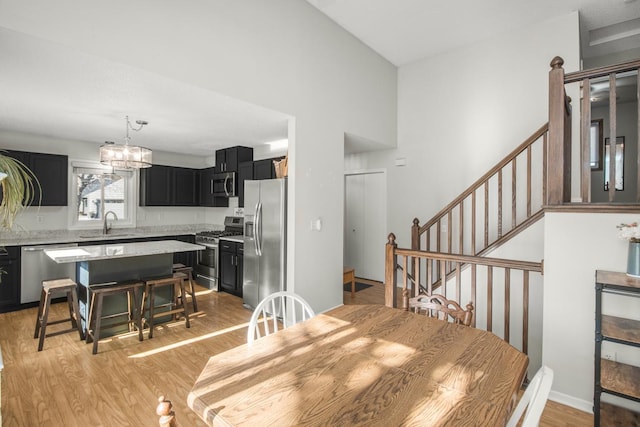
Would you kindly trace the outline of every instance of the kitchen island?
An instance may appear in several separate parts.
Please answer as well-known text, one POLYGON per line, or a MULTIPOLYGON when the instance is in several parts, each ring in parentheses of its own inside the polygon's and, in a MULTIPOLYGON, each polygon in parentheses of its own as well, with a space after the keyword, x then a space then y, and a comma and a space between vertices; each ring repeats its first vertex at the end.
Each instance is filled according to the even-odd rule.
MULTIPOLYGON (((173 254, 178 252, 197 251, 205 249, 205 246, 172 240, 113 244, 106 244, 90 246, 46 249, 45 254, 57 263, 76 263, 76 277, 78 285, 78 296, 83 329, 86 329, 92 287, 105 284, 167 276, 172 275, 173 254)), ((105 315, 121 312, 127 307, 127 298, 123 295, 115 295, 106 300, 103 311, 105 315)), ((156 297, 159 304, 171 300, 174 296, 172 290, 168 290, 165 294, 159 293, 156 297)))

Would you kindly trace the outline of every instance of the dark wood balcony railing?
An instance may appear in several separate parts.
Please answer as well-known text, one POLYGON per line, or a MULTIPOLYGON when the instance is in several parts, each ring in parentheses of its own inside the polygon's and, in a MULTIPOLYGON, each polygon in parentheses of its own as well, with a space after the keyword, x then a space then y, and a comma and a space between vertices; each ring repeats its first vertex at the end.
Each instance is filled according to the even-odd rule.
MULTIPOLYGON (((592 87, 596 84, 608 87, 608 114, 603 118, 608 124, 603 132, 609 143, 608 173, 604 179, 610 183, 616 183, 616 152, 621 148, 617 142, 620 122, 618 115, 618 88, 621 80, 635 81, 636 93, 636 123, 632 124, 635 135, 628 135, 627 144, 632 141, 636 146, 640 132, 640 59, 620 64, 565 74, 562 66, 564 62, 559 56, 552 60, 549 78, 549 155, 548 168, 549 174, 547 179, 548 193, 547 205, 556 206, 571 203, 571 156, 572 140, 570 131, 572 119, 571 108, 567 107, 570 101, 566 95, 566 88, 577 84, 581 92, 579 119, 580 119, 580 137, 577 145, 580 155, 580 197, 583 203, 592 203, 592 186, 605 183, 592 183, 591 144, 595 143, 601 163, 605 161, 604 146, 600 143, 591 141, 592 111, 592 87)), ((634 196, 624 198, 616 189, 617 185, 608 185, 608 203, 640 203, 640 150, 630 150, 627 145, 628 152, 638 152, 637 158, 624 160, 634 173, 624 172, 623 179, 629 183, 633 182, 636 190, 634 196)))

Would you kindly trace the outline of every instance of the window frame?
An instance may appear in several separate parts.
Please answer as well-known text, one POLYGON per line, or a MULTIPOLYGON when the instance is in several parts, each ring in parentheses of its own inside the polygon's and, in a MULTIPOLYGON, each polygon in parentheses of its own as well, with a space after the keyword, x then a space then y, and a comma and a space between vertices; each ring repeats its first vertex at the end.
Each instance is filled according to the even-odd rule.
POLYGON ((79 169, 84 169, 104 174, 114 172, 116 173, 121 172, 126 177, 125 192, 125 206, 127 219, 121 219, 115 220, 111 216, 108 223, 114 228, 135 228, 138 199, 138 180, 139 174, 137 170, 119 170, 104 166, 98 162, 82 161, 73 160, 69 162, 69 173, 68 210, 68 230, 101 230, 103 225, 103 219, 87 220, 79 221, 76 206, 78 206, 76 184, 77 186, 76 174, 80 173, 79 169))

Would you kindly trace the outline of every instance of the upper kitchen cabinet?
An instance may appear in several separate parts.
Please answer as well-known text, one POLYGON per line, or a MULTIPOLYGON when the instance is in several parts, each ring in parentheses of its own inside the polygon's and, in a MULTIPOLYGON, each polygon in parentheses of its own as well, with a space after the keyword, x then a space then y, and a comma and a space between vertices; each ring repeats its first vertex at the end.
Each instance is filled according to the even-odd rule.
POLYGON ((239 168, 240 163, 253 160, 253 148, 240 146, 237 146, 215 151, 216 164, 215 166, 217 172, 237 172, 239 168))
POLYGON ((174 168, 174 206, 199 206, 199 170, 188 168, 174 168))
POLYGON ((140 169, 140 206, 198 206, 199 196, 198 190, 199 186, 198 175, 199 171, 195 169, 175 167, 160 165, 153 165, 151 168, 140 169))
POLYGON ((255 180, 272 179, 276 177, 274 164, 273 163, 274 159, 269 158, 269 159, 254 161, 253 166, 253 175, 255 180))
POLYGON ((237 172, 238 189, 237 193, 238 199, 238 207, 244 207, 244 182, 247 180, 254 180, 254 162, 249 161, 240 163, 238 173, 237 172))
POLYGON ((34 174, 39 181, 40 187, 34 184, 35 190, 34 204, 40 202, 40 206, 67 206, 68 202, 67 198, 68 194, 68 156, 62 155, 40 153, 17 151, 7 151, 7 155, 19 160, 27 166, 34 174))
POLYGON ((150 168, 140 169, 140 206, 171 206, 171 182, 172 180, 171 167, 160 165, 154 165, 150 168))

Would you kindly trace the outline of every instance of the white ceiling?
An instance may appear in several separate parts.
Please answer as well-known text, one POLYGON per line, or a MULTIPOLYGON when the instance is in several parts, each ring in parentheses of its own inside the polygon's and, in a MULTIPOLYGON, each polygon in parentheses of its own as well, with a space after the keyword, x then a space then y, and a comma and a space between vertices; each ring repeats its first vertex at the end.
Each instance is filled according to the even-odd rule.
MULTIPOLYGON (((50 136, 57 138, 103 143, 106 139, 122 143, 125 132, 125 115, 150 122, 142 131, 131 133, 132 143, 159 150, 209 156, 218 148, 236 145, 256 146, 286 137, 288 116, 144 71, 76 51, 60 45, 0 27, 0 56, 2 60, 0 79, 0 129, 50 136)), ((424 0, 307 0, 364 43, 398 66, 429 56, 576 10, 580 11, 583 57, 589 57, 640 46, 640 0, 460 0, 456 2, 424 0), (600 42, 590 47, 590 40, 600 42)), ((362 151, 362 146, 372 143, 348 134, 346 152, 362 151)))
POLYGON ((65 47, 0 27, 0 55, 2 62, 0 85, 0 129, 50 136, 56 138, 94 142, 100 144, 107 140, 123 143, 126 129, 125 116, 129 116, 133 124, 138 119, 150 122, 139 132, 130 132, 131 144, 146 146, 156 150, 211 156, 217 148, 238 145, 255 146, 287 138, 288 116, 141 70, 69 49, 65 47))
POLYGON ((334 21, 381 55, 398 66, 495 36, 512 30, 576 11, 580 14, 582 37, 583 57, 589 57, 602 49, 609 53, 614 49, 629 49, 640 46, 640 22, 633 23, 627 28, 614 28, 610 42, 600 48, 589 46, 589 31, 599 29, 640 17, 640 0, 459 0, 455 1, 427 0, 307 0, 334 21))

